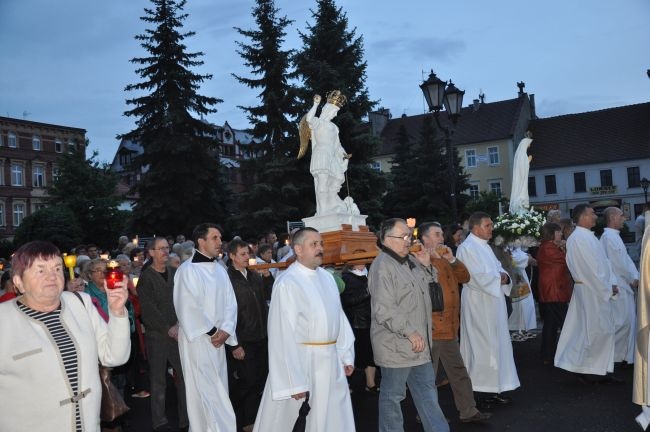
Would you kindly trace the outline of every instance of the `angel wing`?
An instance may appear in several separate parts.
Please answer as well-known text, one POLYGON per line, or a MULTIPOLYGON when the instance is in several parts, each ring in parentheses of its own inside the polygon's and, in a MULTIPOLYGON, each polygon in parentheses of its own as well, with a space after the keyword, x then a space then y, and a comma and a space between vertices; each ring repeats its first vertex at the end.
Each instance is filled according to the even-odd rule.
POLYGON ((299 153, 296 159, 301 159, 306 154, 310 139, 311 139, 311 130, 309 126, 305 115, 301 119, 299 125, 299 130, 300 144, 299 153))

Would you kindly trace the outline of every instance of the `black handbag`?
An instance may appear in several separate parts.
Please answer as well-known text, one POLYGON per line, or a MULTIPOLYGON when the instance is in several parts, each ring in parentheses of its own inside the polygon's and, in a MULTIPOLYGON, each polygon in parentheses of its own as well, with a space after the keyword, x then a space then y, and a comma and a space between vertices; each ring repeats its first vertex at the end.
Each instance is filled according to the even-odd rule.
POLYGON ((442 312, 444 309, 444 302, 443 291, 441 285, 437 281, 433 281, 429 283, 429 290, 432 306, 432 312, 442 312))

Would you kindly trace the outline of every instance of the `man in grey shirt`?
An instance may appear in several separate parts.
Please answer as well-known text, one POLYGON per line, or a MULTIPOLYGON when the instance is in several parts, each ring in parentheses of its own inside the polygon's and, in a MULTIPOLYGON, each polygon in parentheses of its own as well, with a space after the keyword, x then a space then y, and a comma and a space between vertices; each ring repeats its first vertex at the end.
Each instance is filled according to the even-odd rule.
POLYGON ((381 368, 382 380, 379 401, 379 432, 403 431, 403 418, 400 403, 405 397, 407 383, 426 432, 447 432, 450 428, 439 406, 433 366, 431 360, 432 306, 429 291, 431 282, 438 282, 435 268, 431 266, 429 254, 424 248, 413 256, 408 255, 412 237, 411 232, 404 220, 395 218, 383 221, 380 232, 381 251, 372 263, 369 273, 369 290, 371 294, 371 338, 375 362, 381 368))

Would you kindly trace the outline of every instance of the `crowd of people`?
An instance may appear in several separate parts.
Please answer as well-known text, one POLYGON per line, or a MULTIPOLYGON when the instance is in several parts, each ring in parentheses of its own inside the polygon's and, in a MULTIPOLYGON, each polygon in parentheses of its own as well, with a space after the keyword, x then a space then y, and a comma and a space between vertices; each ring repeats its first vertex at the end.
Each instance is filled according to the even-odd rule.
POLYGON ((512 402, 506 393, 520 386, 511 343, 537 336, 538 318, 542 321, 540 362, 573 372, 581 383, 617 382, 613 364, 632 365, 635 352, 636 306, 639 272, 619 236, 625 220, 621 209, 610 207, 603 212, 606 228, 599 240, 593 232, 597 215, 588 204, 574 207, 571 219, 562 219, 559 211, 551 211, 541 231, 541 243, 535 248, 496 247, 492 241, 493 222, 489 214, 477 211, 460 224, 421 223, 415 230, 400 218, 384 220, 377 235, 378 253, 370 264, 349 264, 338 270, 323 267, 323 240, 317 229, 301 228, 279 237, 269 231, 255 239, 222 241, 223 230, 213 222, 197 225, 188 241, 183 235, 153 238, 142 248, 121 236, 115 249, 103 251, 94 244, 80 245, 68 252, 76 256, 75 278, 67 276, 60 251, 52 243, 37 241, 19 247, 0 281, 0 345, 4 354, 0 360, 0 407, 15 415, 0 415, 0 430, 119 430, 126 418, 100 423, 101 391, 97 366, 111 367, 111 380, 123 395, 151 400, 151 427, 156 431, 277 431, 281 430, 356 431, 352 406, 350 378, 356 369, 363 381, 362 391, 377 399, 379 431, 403 431, 402 401, 409 390, 424 431, 449 431, 448 417, 438 405, 438 387, 449 384, 460 422, 490 422, 492 408, 512 402), (108 289, 105 278, 108 260, 114 260, 126 276, 116 289, 108 289), (166 416, 168 385, 175 386, 178 416, 173 425, 166 416), (513 290, 513 284, 528 285, 528 291, 513 290))

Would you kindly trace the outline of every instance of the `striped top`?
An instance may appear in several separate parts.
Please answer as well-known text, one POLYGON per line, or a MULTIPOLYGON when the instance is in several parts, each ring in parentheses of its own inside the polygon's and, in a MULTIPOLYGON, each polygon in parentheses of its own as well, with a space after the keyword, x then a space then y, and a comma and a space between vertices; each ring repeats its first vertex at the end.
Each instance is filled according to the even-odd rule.
MULTIPOLYGON (((42 312, 34 310, 19 302, 17 303, 21 311, 31 318, 39 321, 44 324, 57 347, 60 360, 63 364, 73 395, 77 395, 79 391, 78 375, 78 360, 76 348, 72 339, 63 325, 61 321, 61 305, 56 310, 49 312, 42 312)), ((83 431, 82 427, 79 402, 75 402, 75 426, 74 431, 79 432, 83 431)))

